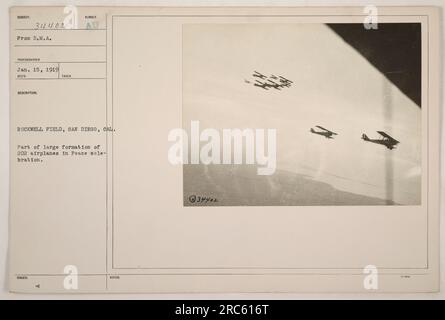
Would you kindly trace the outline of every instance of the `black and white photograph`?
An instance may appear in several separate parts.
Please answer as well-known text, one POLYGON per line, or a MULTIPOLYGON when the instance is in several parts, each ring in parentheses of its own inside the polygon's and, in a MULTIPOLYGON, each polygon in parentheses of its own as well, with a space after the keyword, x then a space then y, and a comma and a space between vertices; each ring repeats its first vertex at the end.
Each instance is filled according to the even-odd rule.
MULTIPOLYGON (((204 24, 184 24, 182 31, 182 75, 183 79, 182 118, 183 128, 192 136, 197 124, 201 133, 200 150, 209 154, 210 161, 186 161, 183 167, 183 186, 184 206, 332 206, 421 205, 422 151, 422 94, 421 23, 380 23, 376 26, 367 26, 362 23, 236 23, 204 24), (209 128, 215 134, 203 140, 202 133, 209 128), (241 133, 241 139, 223 133, 231 131, 241 133), (261 175, 259 167, 267 167, 270 171, 261 175), (234 160, 241 149, 242 159, 234 160)), ((187 160, 194 158, 192 149, 187 160)))

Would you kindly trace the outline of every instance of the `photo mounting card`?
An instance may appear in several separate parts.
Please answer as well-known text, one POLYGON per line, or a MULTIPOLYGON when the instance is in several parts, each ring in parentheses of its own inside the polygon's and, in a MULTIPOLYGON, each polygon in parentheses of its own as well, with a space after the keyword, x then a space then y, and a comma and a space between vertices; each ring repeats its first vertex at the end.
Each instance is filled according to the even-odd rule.
POLYGON ((439 289, 439 156, 440 74, 439 9, 432 7, 257 7, 66 7, 13 7, 10 11, 11 122, 10 245, 10 291, 18 292, 78 293, 109 292, 434 292, 439 289))

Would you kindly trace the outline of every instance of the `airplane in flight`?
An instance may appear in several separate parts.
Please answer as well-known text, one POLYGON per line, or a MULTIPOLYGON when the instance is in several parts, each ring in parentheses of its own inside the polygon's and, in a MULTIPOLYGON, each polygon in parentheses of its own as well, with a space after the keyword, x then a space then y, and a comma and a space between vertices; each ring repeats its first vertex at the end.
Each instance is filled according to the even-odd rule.
POLYGON ((264 80, 264 79, 268 78, 266 76, 256 71, 255 70, 253 74, 252 74, 253 76, 264 80))
POLYGON ((254 86, 260 87, 266 90, 269 90, 267 89, 271 86, 269 84, 256 80, 255 81, 254 86))
POLYGON ((370 139, 366 134, 362 134, 362 139, 366 141, 374 143, 383 145, 387 147, 387 148, 391 150, 395 148, 397 144, 401 143, 400 142, 390 136, 386 133, 382 131, 376 131, 383 137, 380 139, 370 139))
POLYGON ((271 83, 270 84, 269 86, 277 90, 281 90, 281 85, 271 80, 267 80, 267 82, 271 83))
POLYGON ((337 135, 338 134, 325 128, 317 125, 316 127, 322 130, 323 131, 315 131, 312 127, 310 130, 311 133, 318 134, 324 136, 328 139, 333 139, 333 135, 337 135))
POLYGON ((280 83, 281 83, 286 86, 289 87, 290 87, 293 82, 294 81, 292 81, 281 76, 279 76, 280 80, 279 78, 280 83))
MULTIPOLYGON (((277 90, 281 90, 283 88, 287 87, 287 88, 291 87, 292 81, 281 76, 272 74, 268 76, 257 71, 254 71, 252 74, 253 77, 258 78, 251 81, 255 80, 254 86, 260 87, 266 90, 270 89, 268 88, 273 88, 277 90)), ((245 83, 251 83, 249 80, 245 79, 245 83)))

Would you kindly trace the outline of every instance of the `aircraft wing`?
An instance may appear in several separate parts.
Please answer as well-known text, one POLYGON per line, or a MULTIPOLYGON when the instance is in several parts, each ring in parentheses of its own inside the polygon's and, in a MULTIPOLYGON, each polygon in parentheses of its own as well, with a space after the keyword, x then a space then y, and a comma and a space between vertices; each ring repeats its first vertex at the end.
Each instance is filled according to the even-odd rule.
POLYGON ((336 135, 338 134, 325 128, 321 126, 317 125, 316 127, 318 127, 318 128, 323 130, 332 134, 336 135))
POLYGON ((255 80, 255 82, 261 85, 266 86, 270 86, 268 83, 262 82, 258 80, 255 80))
POLYGON ((384 137, 388 139, 395 144, 397 144, 400 142, 398 141, 387 134, 385 132, 381 131, 377 131, 377 133, 378 133, 384 137))

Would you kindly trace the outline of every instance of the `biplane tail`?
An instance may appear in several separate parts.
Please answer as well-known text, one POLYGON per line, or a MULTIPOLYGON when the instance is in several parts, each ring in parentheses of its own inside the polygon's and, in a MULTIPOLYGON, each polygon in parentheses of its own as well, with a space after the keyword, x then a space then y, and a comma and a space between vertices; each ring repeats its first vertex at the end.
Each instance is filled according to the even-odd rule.
POLYGON ((366 141, 369 141, 370 140, 366 134, 362 134, 362 139, 366 141))

